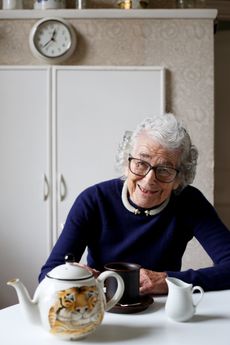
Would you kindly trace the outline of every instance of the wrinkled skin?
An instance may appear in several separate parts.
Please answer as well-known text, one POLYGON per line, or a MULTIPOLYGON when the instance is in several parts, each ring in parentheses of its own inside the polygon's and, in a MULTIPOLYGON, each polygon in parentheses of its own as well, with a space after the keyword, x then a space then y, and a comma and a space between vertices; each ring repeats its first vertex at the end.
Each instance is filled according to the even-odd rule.
POLYGON ((142 268, 140 271, 140 294, 144 295, 149 294, 166 294, 168 291, 167 283, 166 283, 165 279, 168 275, 164 272, 157 272, 149 270, 142 268))

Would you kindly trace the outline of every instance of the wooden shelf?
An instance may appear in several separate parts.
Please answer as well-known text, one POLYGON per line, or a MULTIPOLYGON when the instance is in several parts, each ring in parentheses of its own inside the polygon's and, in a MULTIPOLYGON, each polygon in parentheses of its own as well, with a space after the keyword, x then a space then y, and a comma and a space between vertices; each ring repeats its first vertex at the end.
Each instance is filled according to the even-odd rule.
POLYGON ((48 10, 30 10, 24 9, 22 10, 0 10, 0 19, 33 19, 37 18, 59 16, 65 18, 77 19, 100 18, 109 19, 107 18, 116 19, 137 18, 148 19, 159 19, 174 18, 189 19, 193 18, 200 19, 215 19, 217 15, 217 9, 163 9, 133 10, 107 9, 86 9, 82 10, 72 9, 48 10))

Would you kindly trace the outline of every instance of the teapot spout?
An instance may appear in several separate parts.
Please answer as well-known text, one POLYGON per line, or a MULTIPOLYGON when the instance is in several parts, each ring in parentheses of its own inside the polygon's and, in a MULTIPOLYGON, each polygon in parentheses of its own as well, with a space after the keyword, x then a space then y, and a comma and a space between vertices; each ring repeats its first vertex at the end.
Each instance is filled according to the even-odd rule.
POLYGON ((23 283, 18 279, 14 279, 7 282, 7 285, 14 287, 16 291, 18 297, 19 303, 20 304, 23 311, 29 321, 36 324, 40 323, 39 319, 39 315, 37 303, 31 299, 27 290, 23 283))

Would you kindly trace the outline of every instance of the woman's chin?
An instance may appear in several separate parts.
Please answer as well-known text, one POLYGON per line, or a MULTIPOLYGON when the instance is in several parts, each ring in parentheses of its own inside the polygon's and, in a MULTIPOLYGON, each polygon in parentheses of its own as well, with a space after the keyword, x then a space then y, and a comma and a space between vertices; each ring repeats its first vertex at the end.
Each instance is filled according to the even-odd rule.
POLYGON ((145 208, 148 209, 153 208, 160 204, 160 201, 157 199, 150 198, 146 196, 142 196, 144 197, 140 197, 136 199, 137 201, 136 205, 141 208, 145 208))

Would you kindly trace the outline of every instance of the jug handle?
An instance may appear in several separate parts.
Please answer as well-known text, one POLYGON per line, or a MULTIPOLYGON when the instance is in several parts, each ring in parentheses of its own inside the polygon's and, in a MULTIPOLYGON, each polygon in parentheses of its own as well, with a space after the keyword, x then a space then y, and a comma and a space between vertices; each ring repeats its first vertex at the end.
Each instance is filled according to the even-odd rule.
POLYGON ((196 292, 194 291, 199 291, 200 295, 197 299, 195 303, 193 300, 193 306, 196 307, 200 302, 203 297, 204 293, 204 289, 203 291, 202 287, 198 286, 194 286, 192 289, 192 293, 196 292))
POLYGON ((107 311, 113 307, 121 298, 123 294, 124 290, 124 284, 123 280, 120 275, 115 272, 107 271, 103 272, 102 272, 97 279, 97 280, 102 286, 102 290, 104 286, 104 281, 109 277, 114 277, 117 281, 117 288, 115 293, 112 298, 108 301, 106 302, 105 307, 105 311, 107 311))

